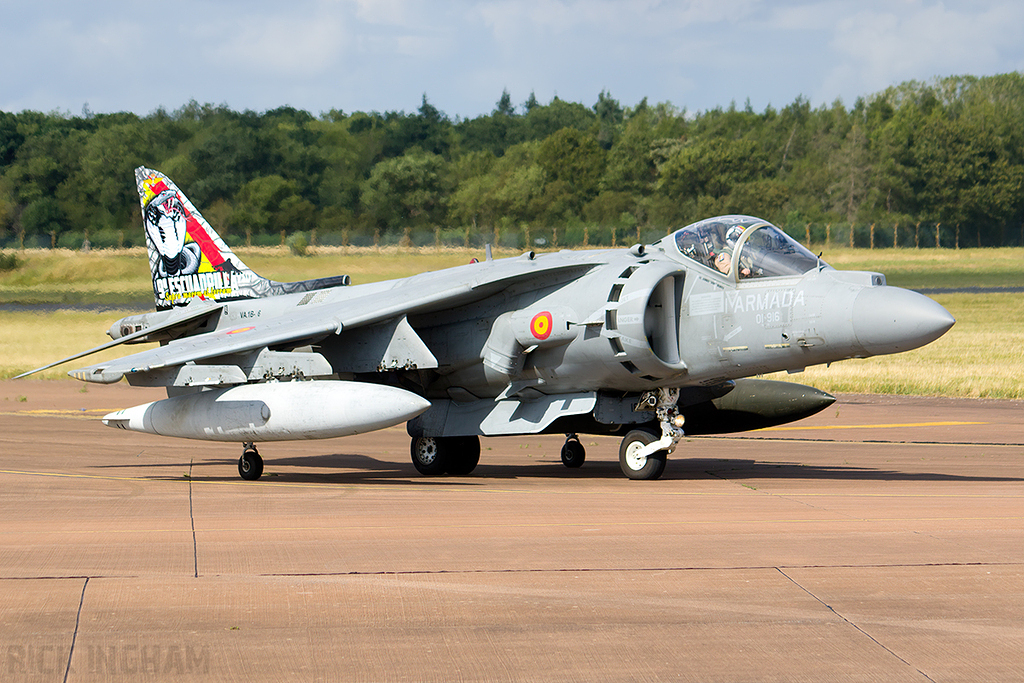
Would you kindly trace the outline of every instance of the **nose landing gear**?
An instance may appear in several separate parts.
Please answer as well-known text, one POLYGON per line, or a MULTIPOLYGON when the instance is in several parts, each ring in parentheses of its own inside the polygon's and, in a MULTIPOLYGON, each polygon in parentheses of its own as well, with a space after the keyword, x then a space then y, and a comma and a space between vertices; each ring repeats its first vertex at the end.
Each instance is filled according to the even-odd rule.
POLYGON ((643 429, 632 430, 626 435, 620 445, 620 466, 623 472, 628 478, 636 480, 651 480, 659 478, 664 470, 668 454, 672 453, 683 435, 683 417, 678 410, 679 389, 662 389, 641 400, 641 405, 649 405, 653 402, 661 431, 660 439, 654 432, 643 429))

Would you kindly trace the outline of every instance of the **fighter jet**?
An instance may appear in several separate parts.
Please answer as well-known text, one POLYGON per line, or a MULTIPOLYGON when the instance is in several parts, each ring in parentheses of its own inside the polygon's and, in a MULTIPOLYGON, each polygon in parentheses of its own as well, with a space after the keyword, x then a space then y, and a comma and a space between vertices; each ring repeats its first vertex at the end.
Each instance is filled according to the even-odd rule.
POLYGON ((160 346, 68 373, 82 381, 166 387, 168 398, 107 414, 102 421, 110 427, 168 436, 243 444, 237 468, 243 479, 258 480, 264 468, 256 443, 350 436, 407 422, 413 465, 424 475, 468 475, 480 461, 480 437, 565 433, 561 462, 572 469, 585 463, 580 434, 622 435, 618 461, 630 479, 658 479, 683 436, 742 431, 787 423, 824 410, 835 398, 812 387, 753 376, 917 348, 939 338, 955 321, 941 305, 918 293, 886 285, 883 274, 836 270, 767 221, 743 214, 710 218, 679 229, 651 244, 614 249, 533 253, 483 261, 391 281, 353 285, 347 276, 290 283, 273 282, 256 274, 237 257, 177 186, 162 173, 142 167, 136 170, 157 312, 125 317, 110 326, 110 342, 22 376, 120 344, 158 342, 160 346))

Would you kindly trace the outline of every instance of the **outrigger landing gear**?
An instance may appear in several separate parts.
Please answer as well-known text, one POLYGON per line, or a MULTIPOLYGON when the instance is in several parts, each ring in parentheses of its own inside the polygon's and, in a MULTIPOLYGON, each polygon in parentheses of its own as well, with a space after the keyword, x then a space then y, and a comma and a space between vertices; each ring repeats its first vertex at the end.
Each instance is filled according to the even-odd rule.
POLYGON ((584 447, 581 443, 577 434, 571 433, 566 435, 566 440, 561 450, 561 460, 564 465, 569 468, 578 468, 582 466, 585 460, 586 452, 584 447))
POLYGON ((653 404, 661 429, 661 436, 646 429, 631 430, 624 438, 619 449, 620 468, 628 478, 638 480, 651 480, 659 478, 664 471, 668 454, 673 452, 678 442, 684 435, 682 427, 684 419, 678 410, 679 389, 663 389, 641 399, 640 406, 653 404))
POLYGON ((253 442, 245 442, 243 445, 243 453, 238 462, 238 470, 240 475, 243 479, 253 481, 259 479, 262 475, 264 466, 262 458, 258 452, 253 442))

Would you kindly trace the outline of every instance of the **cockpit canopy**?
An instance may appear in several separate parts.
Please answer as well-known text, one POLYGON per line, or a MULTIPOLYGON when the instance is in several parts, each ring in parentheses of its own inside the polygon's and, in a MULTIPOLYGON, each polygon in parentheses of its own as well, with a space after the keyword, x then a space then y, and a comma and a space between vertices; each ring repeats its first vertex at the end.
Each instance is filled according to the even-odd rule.
POLYGON ((673 247, 682 255, 718 272, 735 278, 742 279, 800 275, 825 264, 812 253, 778 228, 761 219, 749 216, 722 216, 701 221, 685 227, 661 240, 668 252, 673 247))

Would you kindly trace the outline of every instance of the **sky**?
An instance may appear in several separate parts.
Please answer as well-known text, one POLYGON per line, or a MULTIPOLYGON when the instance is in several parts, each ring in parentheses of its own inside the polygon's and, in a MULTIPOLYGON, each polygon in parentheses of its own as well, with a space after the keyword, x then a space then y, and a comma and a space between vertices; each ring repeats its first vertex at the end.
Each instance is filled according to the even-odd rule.
POLYGON ((628 108, 647 98, 693 112, 731 105, 781 108, 802 96, 817 107, 840 99, 847 105, 905 81, 957 75, 983 76, 1024 70, 1024 4, 1020 0, 972 1, 894 0, 430 0, 181 0, 162 4, 108 0, 0 1, 0 111, 61 112, 72 115, 126 111, 146 115, 161 107, 172 111, 192 101, 260 112, 288 105, 317 115, 329 111, 416 111, 423 96, 449 117, 472 118, 492 111, 505 88, 519 107, 533 93, 542 104, 555 97, 592 106, 603 90, 628 108))

